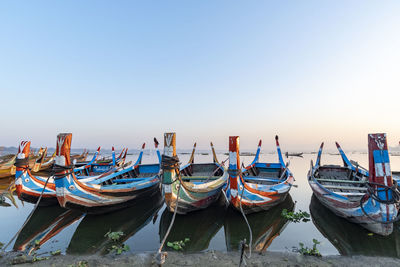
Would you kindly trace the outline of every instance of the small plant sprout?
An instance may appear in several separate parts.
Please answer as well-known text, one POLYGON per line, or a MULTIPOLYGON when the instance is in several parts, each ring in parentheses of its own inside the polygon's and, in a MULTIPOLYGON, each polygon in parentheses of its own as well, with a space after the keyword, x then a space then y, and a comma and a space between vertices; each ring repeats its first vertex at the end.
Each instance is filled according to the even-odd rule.
POLYGON ((111 230, 105 234, 104 237, 108 237, 111 240, 115 242, 116 242, 125 234, 121 231, 115 232, 111 232, 111 230))
POLYGON ((173 249, 177 251, 183 251, 184 248, 187 242, 191 241, 190 240, 189 238, 186 238, 183 240, 171 242, 167 242, 167 246, 172 248, 173 249))
POLYGON ((302 222, 306 222, 310 221, 310 214, 304 211, 299 210, 299 212, 294 212, 286 210, 288 209, 283 209, 281 215, 281 216, 290 221, 295 223, 302 222))
POLYGON ((295 252, 297 252, 303 255, 308 256, 313 256, 320 257, 322 256, 317 248, 317 245, 321 243, 316 239, 313 239, 313 247, 311 248, 306 247, 304 244, 305 243, 300 242, 299 245, 300 247, 298 248, 294 247, 293 250, 295 252))
POLYGON ((126 251, 130 251, 128 250, 130 249, 128 245, 124 244, 120 241, 120 238, 125 235, 122 231, 114 232, 108 231, 104 236, 111 240, 113 244, 109 250, 110 252, 114 252, 117 255, 119 255, 126 251))

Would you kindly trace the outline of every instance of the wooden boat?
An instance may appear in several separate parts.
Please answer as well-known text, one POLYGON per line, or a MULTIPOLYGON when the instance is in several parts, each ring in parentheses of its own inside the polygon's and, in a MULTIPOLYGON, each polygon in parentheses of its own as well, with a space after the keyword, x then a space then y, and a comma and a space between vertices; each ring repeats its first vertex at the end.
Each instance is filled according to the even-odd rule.
MULTIPOLYGON (((173 225, 167 238, 165 243, 189 239, 183 248, 183 252, 197 252, 207 250, 213 237, 219 232, 223 225, 226 211, 226 206, 218 201, 217 201, 206 209, 197 210, 184 215, 177 214, 174 221, 173 225)), ((162 214, 159 225, 159 231, 160 243, 164 238, 172 219, 173 214, 166 207, 162 214)), ((163 249, 167 250, 174 250, 166 245, 163 249)))
MULTIPOLYGON (((351 169, 356 172, 360 172, 361 174, 366 176, 369 177, 369 173, 367 169, 360 165, 359 164, 359 163, 348 158, 338 143, 336 141, 336 145, 343 162, 344 166, 351 169)), ((400 189, 400 171, 392 171, 392 179, 397 182, 396 183, 399 189, 400 189)))
MULTIPOLYGON (((15 175, 16 169, 15 164, 17 157, 17 155, 13 156, 8 156, 8 160, 7 160, 1 164, 0 165, 0 178, 6 178, 15 175)), ((38 153, 29 155, 29 160, 27 164, 28 164, 30 168, 33 168, 37 160, 41 157, 45 150, 44 148, 39 148, 38 153)))
MULTIPOLYGON (((105 165, 111 165, 115 159, 115 165, 119 167, 126 163, 125 162, 125 161, 127 154, 128 149, 124 147, 118 157, 115 158, 115 156, 99 158, 98 157, 100 154, 101 147, 98 147, 97 151, 96 152, 96 157, 97 155, 95 162, 91 161, 93 160, 87 161, 80 161, 75 163, 74 166, 77 167, 81 167, 87 165, 91 163, 94 164, 98 164, 98 169, 102 169, 101 168, 100 166, 105 165)), ((112 148, 112 154, 116 153, 115 152, 113 146, 112 148)))
MULTIPOLYGON (((69 254, 95 254, 93 253, 107 254, 114 243, 106 235, 107 232, 117 232, 121 231, 124 235, 120 238, 119 242, 125 242, 133 236, 144 227, 150 223, 161 207, 163 203, 163 199, 160 191, 152 196, 140 199, 134 203, 131 207, 106 214, 98 215, 89 214, 85 216, 76 229, 67 248, 66 253, 69 254)), ((135 246, 131 248, 135 251, 135 246)), ((139 243, 140 249, 143 249, 139 243)))
MULTIPOLYGON (((262 252, 266 251, 276 237, 280 235, 290 221, 281 215, 283 209, 287 209, 289 211, 293 211, 295 205, 290 195, 288 195, 283 202, 273 207, 269 210, 250 214, 246 216, 252 232, 252 251, 258 252, 262 252)), ((248 227, 242 215, 234 210, 232 209, 228 209, 225 219, 224 226, 226 246, 228 251, 234 251, 240 249, 240 242, 245 239, 249 242, 249 232, 248 227)))
POLYGON ((55 151, 50 157, 46 157, 47 153, 47 148, 45 148, 45 149, 38 159, 36 159, 35 163, 31 171, 34 172, 41 172, 46 171, 52 169, 55 158, 55 151))
POLYGON ((259 156, 261 148, 261 139, 259 143, 255 158, 249 166, 239 169, 240 164, 239 149, 239 136, 231 136, 229 139, 229 179, 224 191, 227 202, 233 207, 240 211, 241 209, 246 214, 263 210, 267 210, 276 205, 284 201, 294 181, 293 175, 289 170, 287 164, 285 167, 279 144, 277 135, 276 140, 279 162, 277 163, 259 163, 259 156))
POLYGON ((211 142, 214 163, 194 163, 194 148, 191 156, 189 162, 185 165, 179 168, 179 160, 176 154, 176 133, 164 133, 164 151, 162 163, 163 169, 162 183, 165 194, 165 203, 170 211, 173 213, 177 204, 177 213, 182 214, 197 210, 206 208, 219 198, 222 188, 225 186, 228 176, 226 168, 218 162, 211 142))
POLYGON ((70 157, 72 161, 76 160, 76 162, 82 162, 86 161, 86 159, 89 153, 89 151, 85 151, 87 150, 85 148, 84 151, 80 154, 75 155, 71 155, 70 157))
POLYGON ((83 213, 77 211, 67 210, 58 206, 53 206, 49 207, 38 207, 34 212, 32 216, 19 233, 14 244, 13 250, 24 251, 27 249, 34 250, 39 247, 40 247, 49 241, 55 236, 72 224, 82 218, 83 213))
MULTIPOLYGON (((136 199, 153 195, 160 189, 160 181, 159 177, 160 171, 160 163, 152 164, 141 164, 140 159, 134 164, 125 168, 114 169, 100 175, 88 176, 84 178, 78 179, 72 170, 70 155, 70 147, 72 134, 59 134, 57 138, 57 152, 55 165, 54 176, 57 198, 60 206, 67 208, 80 210, 89 213, 104 213, 108 212, 129 206, 136 199)), ((158 147, 158 143, 155 139, 155 146, 158 147)))
POLYGON ((311 198, 310 209, 311 217, 314 224, 324 237, 328 239, 341 255, 349 256, 358 255, 372 256, 391 257, 400 258, 400 235, 399 224, 395 224, 393 233, 388 236, 375 235, 371 235, 369 231, 357 224, 352 223, 345 219, 336 215, 322 204, 315 195, 311 198))
MULTIPOLYGON (((16 173, 15 177, 16 191, 20 200, 32 203, 36 203, 40 195, 42 194, 42 198, 39 205, 43 206, 59 204, 56 196, 56 192, 54 180, 54 177, 50 177, 48 181, 49 173, 47 176, 33 175, 27 164, 25 159, 29 157, 31 141, 22 141, 19 146, 18 157, 16 161, 16 173), (42 189, 48 180, 45 190, 42 189)), ((88 164, 78 168, 74 168, 73 171, 78 178, 86 178, 86 175, 98 175, 109 171, 117 166, 115 161, 110 164, 99 164, 95 163, 97 157, 100 150, 100 146, 93 156, 92 160, 88 164)), ((115 151, 113 155, 115 159, 115 151)))
POLYGON ((302 152, 298 153, 292 153, 286 152, 285 154, 286 158, 293 157, 293 156, 296 157, 303 157, 303 153, 302 152))
MULTIPOLYGON (((372 232, 385 236, 390 235, 393 231, 393 221, 397 219, 398 209, 397 199, 400 197, 397 189, 393 184, 391 174, 389 156, 387 148, 386 134, 368 134, 368 141, 369 167, 369 178, 365 171, 359 168, 355 169, 351 166, 345 164, 345 166, 329 165, 321 165, 320 161, 323 147, 323 143, 321 144, 315 165, 311 164, 311 168, 308 174, 308 181, 315 195, 321 202, 324 205, 337 215, 359 224, 372 232)), ((341 148, 338 152, 342 153, 341 148)))

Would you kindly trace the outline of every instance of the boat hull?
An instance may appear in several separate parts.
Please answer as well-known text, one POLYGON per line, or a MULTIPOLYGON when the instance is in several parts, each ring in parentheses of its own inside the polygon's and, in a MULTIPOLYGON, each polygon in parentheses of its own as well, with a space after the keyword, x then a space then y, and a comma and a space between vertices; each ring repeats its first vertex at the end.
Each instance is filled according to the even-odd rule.
POLYGON ((397 216, 397 210, 394 204, 390 204, 390 205, 378 203, 373 204, 371 199, 368 199, 363 205, 364 209, 368 214, 367 216, 362 210, 360 206, 360 201, 352 201, 345 197, 331 192, 322 187, 316 182, 309 180, 309 182, 314 194, 319 201, 336 215, 346 219, 351 222, 356 223, 374 233, 384 236, 390 235, 393 231, 393 223, 379 223, 379 221, 383 221, 381 217, 389 217, 389 220, 397 216))
POLYGON ((186 188, 182 184, 179 194, 179 200, 178 195, 179 182, 176 182, 171 185, 163 185, 165 194, 165 201, 168 208, 170 212, 174 212, 177 203, 178 203, 177 214, 185 214, 194 211, 204 209, 208 207, 219 199, 223 185, 216 189, 205 192, 196 192, 186 188))
POLYGON ((52 178, 50 178, 46 186, 45 190, 43 190, 44 185, 46 182, 47 178, 30 175, 29 170, 24 170, 23 173, 17 171, 16 176, 18 177, 15 181, 16 188, 16 192, 20 200, 36 204, 41 194, 42 196, 39 206, 43 206, 56 205, 58 202, 56 196, 55 186, 52 178))
POLYGON ((134 201, 145 197, 149 197, 160 191, 158 175, 141 184, 134 187, 127 185, 125 189, 105 190, 101 185, 86 183, 78 181, 74 175, 70 175, 66 177, 55 179, 56 191, 58 201, 61 207, 77 210, 91 214, 97 214, 106 213, 127 207, 132 205, 134 201))

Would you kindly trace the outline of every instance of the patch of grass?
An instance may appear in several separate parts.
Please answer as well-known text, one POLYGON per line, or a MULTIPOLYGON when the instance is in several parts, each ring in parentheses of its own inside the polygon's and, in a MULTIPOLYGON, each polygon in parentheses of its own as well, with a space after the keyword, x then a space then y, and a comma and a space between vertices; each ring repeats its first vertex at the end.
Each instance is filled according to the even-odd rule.
POLYGON ((108 231, 104 236, 111 240, 113 244, 112 243, 110 250, 109 248, 109 252, 113 252, 117 255, 123 254, 122 253, 130 250, 129 246, 120 242, 120 238, 125 235, 122 231, 114 232, 108 231))
POLYGON ((128 245, 124 244, 119 244, 121 245, 112 245, 112 248, 111 246, 110 252, 115 252, 117 256, 118 255, 122 254, 124 252, 129 251, 129 249, 130 249, 128 245))
POLYGON ((184 248, 187 242, 191 241, 190 240, 189 238, 186 238, 183 240, 171 242, 167 242, 167 246, 172 248, 177 251, 183 251, 184 248))
POLYGON ((67 266, 69 267, 89 267, 88 262, 86 261, 79 261, 75 264, 71 264, 67 266))
POLYGON ((302 222, 306 222, 310 221, 310 214, 304 211, 299 210, 299 212, 294 212, 286 210, 288 209, 283 209, 281 215, 281 216, 290 221, 295 223, 302 222))
POLYGON ((61 250, 59 249, 55 251, 52 251, 51 254, 52 256, 56 256, 61 254, 61 250))
POLYGON ((32 262, 43 261, 44 260, 48 260, 49 258, 50 257, 46 257, 34 256, 32 260, 32 262))
POLYGON ((318 240, 314 239, 313 240, 313 247, 311 248, 309 248, 305 246, 304 247, 304 243, 299 243, 300 248, 298 248, 294 247, 293 250, 295 252, 297 252, 303 255, 308 256, 313 256, 320 257, 322 256, 317 248, 317 245, 321 243, 318 240))
POLYGON ((108 237, 111 240, 115 242, 116 242, 125 234, 121 231, 115 232, 108 231, 110 232, 107 232, 104 236, 104 237, 108 237))

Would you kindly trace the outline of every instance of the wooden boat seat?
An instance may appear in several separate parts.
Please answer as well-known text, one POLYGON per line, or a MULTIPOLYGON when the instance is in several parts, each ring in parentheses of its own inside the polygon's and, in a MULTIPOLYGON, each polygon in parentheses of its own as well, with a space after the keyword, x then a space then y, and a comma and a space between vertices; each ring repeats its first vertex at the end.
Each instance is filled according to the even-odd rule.
MULTIPOLYGON (((258 177, 244 177, 245 181, 265 181, 277 183, 281 181, 278 179, 268 178, 260 176, 258 177)), ((280 180, 282 181, 285 179, 280 180)), ((274 178, 276 178, 275 176, 274 178)))
POLYGON ((151 177, 156 175, 159 173, 141 173, 136 177, 138 178, 151 177))
POLYGON ((260 171, 258 174, 259 177, 270 178, 278 178, 280 175, 280 171, 268 172, 264 171, 260 171))
POLYGON ((125 179, 116 179, 112 181, 115 183, 126 183, 140 181, 144 180, 146 178, 129 178, 125 179))
POLYGON ((197 176, 184 176, 181 178, 185 181, 196 180, 207 180, 207 179, 211 180, 215 180, 221 177, 222 176, 201 176, 195 175, 197 176))
MULTIPOLYGON (((343 186, 329 185, 325 185, 323 186, 327 189, 337 189, 341 190, 358 191, 367 191, 367 188, 365 187, 359 187, 343 186)), ((340 193, 342 193, 341 191, 340 193)))
POLYGON ((368 182, 366 181, 359 181, 347 180, 331 179, 320 178, 316 178, 318 182, 322 182, 337 183, 342 183, 359 184, 365 184, 368 182))

